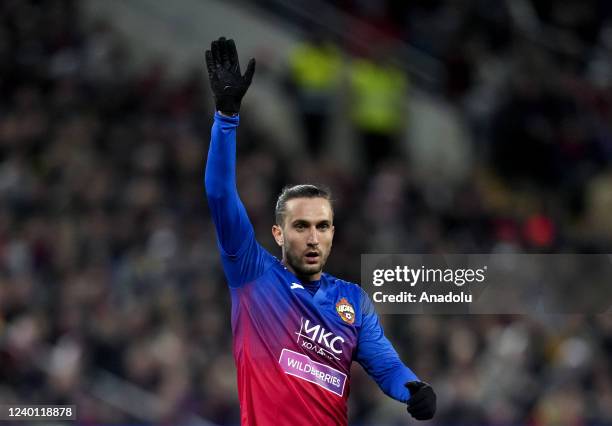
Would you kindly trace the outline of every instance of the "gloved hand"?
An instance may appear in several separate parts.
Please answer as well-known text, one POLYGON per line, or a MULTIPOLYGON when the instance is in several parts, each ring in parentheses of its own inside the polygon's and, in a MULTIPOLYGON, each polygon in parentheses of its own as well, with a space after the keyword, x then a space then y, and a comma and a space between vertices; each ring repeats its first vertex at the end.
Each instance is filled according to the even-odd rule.
POLYGON ((222 37, 211 43, 211 50, 207 50, 205 55, 207 68, 212 91, 213 92, 217 110, 228 115, 239 113, 241 101, 251 83, 255 67, 255 59, 251 59, 248 64, 244 76, 241 75, 240 67, 237 53, 234 41, 222 37))
POLYGON ((407 403, 407 410, 416 420, 429 420, 434 416, 436 409, 436 395, 431 386, 425 382, 413 381, 405 384, 409 391, 411 396, 407 403))

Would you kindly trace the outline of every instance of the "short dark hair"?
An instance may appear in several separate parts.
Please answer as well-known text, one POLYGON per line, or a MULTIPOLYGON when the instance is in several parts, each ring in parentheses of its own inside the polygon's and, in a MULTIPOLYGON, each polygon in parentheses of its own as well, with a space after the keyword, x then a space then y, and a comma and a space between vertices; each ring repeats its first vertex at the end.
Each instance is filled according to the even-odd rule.
POLYGON ((330 189, 323 185, 301 184, 297 185, 291 185, 285 186, 278 197, 275 208, 275 221, 277 225, 282 225, 286 211, 286 205, 289 200, 297 198, 323 198, 329 201, 333 214, 333 207, 330 189))

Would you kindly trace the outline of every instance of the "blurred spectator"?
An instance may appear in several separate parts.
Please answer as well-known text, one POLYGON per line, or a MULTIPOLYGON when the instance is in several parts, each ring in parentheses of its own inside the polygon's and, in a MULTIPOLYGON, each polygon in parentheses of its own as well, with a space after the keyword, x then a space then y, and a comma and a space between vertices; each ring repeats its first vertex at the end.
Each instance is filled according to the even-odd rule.
POLYGON ((408 82, 404 72, 391 63, 389 58, 384 55, 390 51, 381 45, 369 47, 368 56, 354 59, 350 65, 349 74, 351 91, 350 96, 350 109, 351 119, 360 144, 361 156, 368 169, 372 170, 383 160, 402 153, 400 145, 401 136, 407 119, 406 99, 408 82))
POLYGON ((318 160, 329 141, 328 133, 331 119, 336 103, 341 74, 342 57, 339 50, 333 43, 326 39, 323 33, 313 31, 307 40, 294 48, 290 55, 289 64, 289 80, 298 108, 308 149, 313 159, 318 160))

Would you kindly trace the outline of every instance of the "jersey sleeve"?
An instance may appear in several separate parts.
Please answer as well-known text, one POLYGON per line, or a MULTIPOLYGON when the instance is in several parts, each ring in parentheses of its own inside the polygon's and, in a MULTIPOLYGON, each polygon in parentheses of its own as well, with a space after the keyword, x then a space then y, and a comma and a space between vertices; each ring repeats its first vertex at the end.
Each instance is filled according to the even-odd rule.
POLYGON ((411 381, 419 381, 418 377, 406 366, 402 362, 389 340, 385 336, 377 314, 371 301, 367 294, 361 289, 360 299, 361 297, 362 326, 359 334, 355 360, 362 365, 365 370, 376 382, 383 392, 392 398, 404 403, 408 401, 410 394, 404 383, 411 381))
POLYGON ((205 173, 205 187, 210 211, 217 233, 217 244, 221 253, 223 268, 230 287, 238 287, 257 278, 264 272, 274 259, 256 240, 254 230, 243 204, 238 195, 236 184, 236 132, 239 122, 239 116, 231 117, 223 116, 215 112, 205 173))

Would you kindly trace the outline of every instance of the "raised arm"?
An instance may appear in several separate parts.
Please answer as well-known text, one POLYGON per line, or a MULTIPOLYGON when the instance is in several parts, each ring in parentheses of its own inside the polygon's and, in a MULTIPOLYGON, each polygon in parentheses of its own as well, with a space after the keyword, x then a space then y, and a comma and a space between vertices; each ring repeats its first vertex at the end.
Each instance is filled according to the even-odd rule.
POLYGON ((254 58, 250 61, 244 76, 241 75, 234 41, 221 38, 211 44, 211 50, 206 52, 207 68, 217 111, 214 118, 205 174, 205 187, 212 218, 216 228, 218 245, 222 255, 224 269, 230 286, 236 287, 256 278, 260 274, 271 256, 256 242, 253 228, 248 217, 246 210, 238 195, 236 184, 236 130, 239 123, 239 112, 241 100, 251 83, 255 65, 254 58))
POLYGON ((239 123, 239 116, 229 117, 216 112, 211 133, 211 138, 205 172, 205 183, 206 193, 213 221, 216 228, 219 246, 223 254, 231 256, 237 255, 243 245, 254 233, 246 211, 238 195, 236 184, 236 129, 239 123))
POLYGON ((361 295, 362 326, 359 334, 356 359, 376 382, 385 394, 397 400, 408 404, 408 412, 418 420, 426 420, 432 418, 436 408, 436 398, 431 386, 421 381, 401 360, 390 342, 385 336, 372 303, 366 293, 362 290, 361 295))

